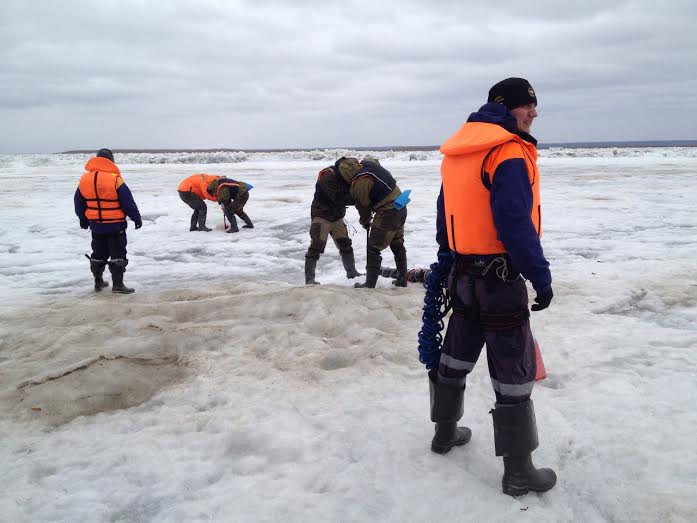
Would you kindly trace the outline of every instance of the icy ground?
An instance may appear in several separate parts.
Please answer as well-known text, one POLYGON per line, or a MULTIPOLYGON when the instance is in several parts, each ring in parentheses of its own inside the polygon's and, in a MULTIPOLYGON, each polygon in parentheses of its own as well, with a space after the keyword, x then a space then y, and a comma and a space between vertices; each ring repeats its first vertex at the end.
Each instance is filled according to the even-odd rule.
MULTIPOLYGON (((42 166, 8 162, 0 166, 0 215, 0 522, 232 521, 697 521, 697 323, 697 159, 679 156, 665 158, 546 158, 541 161, 545 251, 552 264, 555 298, 550 309, 532 315, 533 330, 540 341, 548 375, 533 391, 541 444, 533 456, 538 465, 555 467, 560 481, 550 493, 513 499, 500 493, 502 465, 494 455, 490 410, 493 394, 483 358, 468 380, 464 421, 474 431, 471 443, 444 456, 431 454, 427 380, 415 350, 424 291, 417 285, 395 290, 383 279, 378 290, 357 290, 344 277, 336 247, 330 244, 319 265, 320 288, 302 286, 303 256, 308 245, 309 209, 316 174, 325 162, 271 161, 208 165, 125 164, 122 172, 145 218, 142 230, 129 229, 129 265, 125 283, 137 287, 134 295, 93 294, 85 252, 89 252, 89 233, 80 229, 72 210, 72 196, 83 165, 49 162, 42 166), (200 171, 231 176, 254 184, 247 210, 257 228, 232 235, 222 232, 222 214, 214 203, 209 205, 211 233, 188 232, 190 210, 177 198, 178 181, 200 171)), ((413 189, 406 234, 410 266, 426 266, 435 260, 434 214, 439 162, 385 160, 403 189, 413 189)), ((352 208, 347 218, 359 229, 353 238, 360 267, 364 262, 365 237, 352 208)))

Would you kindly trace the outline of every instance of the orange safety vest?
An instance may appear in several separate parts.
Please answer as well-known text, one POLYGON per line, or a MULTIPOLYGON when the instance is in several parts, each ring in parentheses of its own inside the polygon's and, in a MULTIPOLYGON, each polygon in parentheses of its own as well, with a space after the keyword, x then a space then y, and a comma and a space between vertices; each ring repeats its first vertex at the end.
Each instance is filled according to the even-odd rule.
POLYGON ((119 168, 111 161, 105 158, 92 157, 85 166, 87 172, 82 175, 79 184, 79 190, 86 202, 87 208, 84 214, 88 220, 101 223, 112 223, 125 221, 126 215, 120 205, 117 190, 124 182, 121 176, 119 168))
POLYGON ((496 170, 501 163, 507 160, 518 158, 524 159, 533 196, 531 219, 538 234, 542 235, 538 168, 536 164, 537 154, 535 146, 498 125, 478 122, 465 124, 441 146, 440 151, 445 155, 441 167, 445 216, 449 245, 452 251, 462 254, 494 254, 507 252, 498 237, 490 204, 490 188, 496 170))
POLYGON ((218 200, 217 196, 209 194, 206 187, 214 180, 221 178, 221 176, 201 173, 197 173, 183 180, 178 187, 178 191, 188 192, 192 192, 202 199, 207 199, 212 201, 216 201, 218 200))

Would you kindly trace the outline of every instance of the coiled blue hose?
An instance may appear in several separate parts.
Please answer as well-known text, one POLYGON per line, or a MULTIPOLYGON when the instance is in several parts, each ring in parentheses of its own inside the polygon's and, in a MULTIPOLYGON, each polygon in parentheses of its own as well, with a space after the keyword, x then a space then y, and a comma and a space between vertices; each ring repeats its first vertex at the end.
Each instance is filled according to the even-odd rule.
POLYGON ((430 273, 424 282, 425 292, 423 312, 422 318, 423 322, 422 328, 418 334, 418 343, 419 359, 429 370, 438 366, 439 362, 443 337, 441 333, 444 327, 443 319, 447 314, 450 308, 450 301, 447 289, 447 278, 452 266, 453 260, 450 253, 443 253, 438 256, 438 261, 430 266, 430 273))

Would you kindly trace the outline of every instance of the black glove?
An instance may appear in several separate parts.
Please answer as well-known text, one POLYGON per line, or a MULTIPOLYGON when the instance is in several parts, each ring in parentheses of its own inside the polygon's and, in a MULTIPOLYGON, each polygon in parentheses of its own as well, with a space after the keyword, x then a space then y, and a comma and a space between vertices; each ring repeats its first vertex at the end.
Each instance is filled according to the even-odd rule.
POLYGON ((135 226, 135 229, 140 229, 142 226, 142 220, 138 219, 140 220, 138 220, 134 222, 135 226))
POLYGON ((552 300, 553 296, 553 292, 551 286, 541 292, 538 292, 535 299, 535 303, 531 307, 531 311, 540 311, 546 309, 550 304, 552 300))
POLYGON ((88 229, 89 227, 89 221, 85 219, 80 219, 80 227, 83 229, 88 229))

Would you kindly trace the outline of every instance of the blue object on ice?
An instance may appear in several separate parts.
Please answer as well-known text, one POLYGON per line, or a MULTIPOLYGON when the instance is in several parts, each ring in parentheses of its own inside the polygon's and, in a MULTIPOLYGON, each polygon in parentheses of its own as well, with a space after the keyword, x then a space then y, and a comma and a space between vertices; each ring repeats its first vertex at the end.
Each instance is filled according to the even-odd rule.
POLYGON ((401 209, 407 205, 410 201, 409 196, 412 190, 408 189, 399 194, 401 195, 395 199, 393 203, 394 208, 401 209))
POLYGON ((249 190, 253 189, 253 185, 249 184, 250 183, 245 182, 248 187, 248 191, 249 190))
POLYGON ((429 370, 438 366, 440 357, 443 338, 441 332, 444 327, 443 319, 447 314, 450 308, 450 300, 447 291, 447 277, 452 267, 453 257, 449 251, 438 256, 438 261, 430 266, 431 271, 428 275, 424 284, 426 290, 422 317, 423 325, 418 334, 418 343, 419 359, 429 370))

